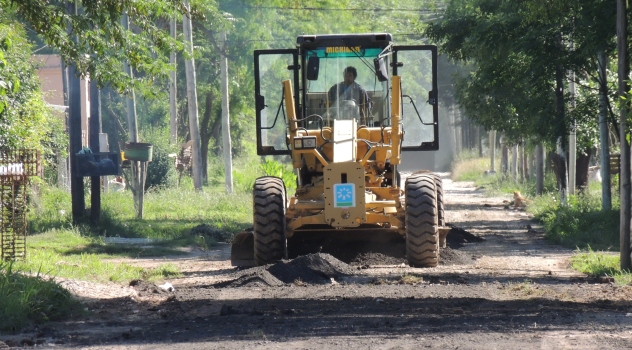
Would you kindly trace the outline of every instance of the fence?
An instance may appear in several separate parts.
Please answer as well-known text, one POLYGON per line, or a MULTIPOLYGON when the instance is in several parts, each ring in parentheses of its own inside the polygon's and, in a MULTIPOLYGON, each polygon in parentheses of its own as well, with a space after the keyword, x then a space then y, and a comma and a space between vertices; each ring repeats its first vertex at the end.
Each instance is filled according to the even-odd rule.
POLYGON ((23 149, 0 149, 0 253, 2 261, 24 259, 26 255, 26 246, 27 224, 26 216, 27 208, 27 190, 30 177, 35 176, 40 176, 42 172, 39 152, 35 150, 23 149))

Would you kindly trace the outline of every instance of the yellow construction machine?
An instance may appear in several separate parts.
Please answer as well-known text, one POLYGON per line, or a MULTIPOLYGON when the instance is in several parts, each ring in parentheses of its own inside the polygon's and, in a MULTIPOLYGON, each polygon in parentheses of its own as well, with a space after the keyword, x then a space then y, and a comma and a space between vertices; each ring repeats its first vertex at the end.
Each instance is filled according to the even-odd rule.
POLYGON ((389 234, 404 238, 407 260, 412 267, 432 267, 438 264, 441 246, 445 246, 446 230, 443 215, 443 194, 441 177, 423 169, 433 168, 431 164, 414 164, 414 168, 422 170, 406 177, 404 185, 398 168, 404 151, 438 151, 437 49, 430 45, 408 46, 394 45, 391 34, 385 33, 339 35, 300 35, 295 49, 259 50, 254 52, 257 149, 260 156, 289 157, 297 176, 297 191, 289 197, 282 178, 267 176, 256 179, 253 191, 253 231, 239 233, 233 242, 231 259, 234 266, 252 266, 268 264, 287 258, 288 247, 297 236, 310 237, 326 234, 334 238, 351 233, 362 239, 371 240, 377 235, 389 234), (346 88, 356 88, 356 94, 344 94, 346 88), (349 83, 346 76, 351 72, 355 81, 349 83))

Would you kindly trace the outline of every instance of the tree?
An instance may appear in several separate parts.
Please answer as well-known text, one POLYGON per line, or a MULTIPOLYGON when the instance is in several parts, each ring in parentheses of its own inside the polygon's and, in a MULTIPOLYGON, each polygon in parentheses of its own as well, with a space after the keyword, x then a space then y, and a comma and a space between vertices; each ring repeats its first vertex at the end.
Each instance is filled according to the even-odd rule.
MULTIPOLYGON (((612 52, 614 32, 614 6, 611 2, 602 0, 576 2, 560 1, 542 2, 533 0, 519 2, 488 0, 454 0, 449 3, 443 18, 431 24, 425 33, 438 43, 443 51, 453 60, 473 63, 476 67, 472 74, 457 81, 456 99, 471 117, 488 128, 499 130, 515 142, 521 139, 541 140, 553 144, 568 134, 573 115, 568 113, 569 97, 565 92, 565 87, 569 80, 568 71, 575 71, 577 76, 596 79, 595 61, 599 50, 612 52)), ((597 116, 598 104, 585 105, 591 108, 592 116, 597 116)), ((566 173, 564 169, 558 175, 561 187, 566 173)))
POLYGON ((101 85, 110 84, 123 93, 133 86, 146 92, 156 78, 165 76, 169 70, 169 52, 182 50, 182 45, 170 37, 168 29, 161 28, 165 19, 179 15, 185 12, 182 1, 174 0, 81 0, 82 10, 78 15, 68 15, 63 1, 17 0, 0 0, 0 6, 4 9, 14 8, 20 15, 46 42, 50 46, 58 49, 64 61, 74 63, 80 73, 98 81, 101 85), (126 30, 121 24, 121 15, 127 10, 132 21, 132 30, 126 30), (123 62, 129 62, 131 68, 140 73, 135 78, 131 78, 122 70, 123 62))
POLYGON ((40 84, 35 65, 30 61, 31 49, 30 44, 27 40, 24 28, 15 18, 14 13, 3 11, 0 15, 0 147, 23 148, 39 149, 50 161, 54 156, 54 152, 61 149, 66 140, 63 130, 63 119, 54 115, 52 109, 46 105, 40 88, 40 84))

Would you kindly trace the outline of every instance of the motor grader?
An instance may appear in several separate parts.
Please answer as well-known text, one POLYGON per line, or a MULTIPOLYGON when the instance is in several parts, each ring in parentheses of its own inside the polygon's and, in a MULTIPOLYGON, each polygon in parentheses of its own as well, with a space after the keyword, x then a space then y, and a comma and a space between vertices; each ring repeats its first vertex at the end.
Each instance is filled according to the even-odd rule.
MULTIPOLYGON (((351 233, 369 241, 380 235, 394 235, 405 239, 406 258, 412 267, 433 267, 438 264, 441 246, 445 246, 445 236, 448 231, 444 226, 442 181, 439 176, 428 171, 416 172, 406 178, 404 185, 398 169, 403 152, 438 151, 437 49, 432 45, 409 46, 394 45, 391 34, 384 33, 338 35, 300 35, 295 49, 255 50, 254 55, 257 148, 258 156, 289 157, 296 172, 297 190, 289 198, 283 181, 280 177, 266 176, 256 179, 253 190, 253 232, 241 232, 234 239, 231 254, 233 266, 252 266, 268 264, 287 258, 288 247, 297 236, 310 237, 326 234, 335 239, 351 233), (345 67, 356 67, 356 82, 365 90, 369 103, 351 99, 332 99, 329 89, 342 80, 345 67)), ((432 168, 432 164, 414 164, 416 169, 432 168)))

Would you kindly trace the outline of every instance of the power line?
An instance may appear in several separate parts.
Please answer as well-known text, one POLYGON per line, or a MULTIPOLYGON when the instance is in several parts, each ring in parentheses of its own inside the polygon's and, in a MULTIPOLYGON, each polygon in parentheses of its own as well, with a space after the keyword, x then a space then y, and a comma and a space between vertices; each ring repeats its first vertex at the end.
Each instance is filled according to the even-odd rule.
MULTIPOLYGON (((418 12, 431 13, 444 12, 445 8, 430 9, 426 8, 420 8, 416 9, 408 8, 330 8, 308 7, 297 7, 293 8, 272 6, 243 6, 249 9, 261 9, 265 10, 288 11, 302 10, 309 11, 342 11, 365 12, 418 12)), ((229 6, 232 7, 237 8, 237 6, 229 6)))

